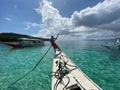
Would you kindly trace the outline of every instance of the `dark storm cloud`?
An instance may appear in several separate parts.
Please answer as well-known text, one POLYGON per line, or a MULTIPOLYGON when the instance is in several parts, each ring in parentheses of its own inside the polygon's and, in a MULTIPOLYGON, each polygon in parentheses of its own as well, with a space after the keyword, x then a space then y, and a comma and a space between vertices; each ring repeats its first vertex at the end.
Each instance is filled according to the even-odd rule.
POLYGON ((117 20, 112 22, 111 23, 99 26, 98 28, 105 30, 110 30, 116 32, 120 32, 120 19, 117 20))

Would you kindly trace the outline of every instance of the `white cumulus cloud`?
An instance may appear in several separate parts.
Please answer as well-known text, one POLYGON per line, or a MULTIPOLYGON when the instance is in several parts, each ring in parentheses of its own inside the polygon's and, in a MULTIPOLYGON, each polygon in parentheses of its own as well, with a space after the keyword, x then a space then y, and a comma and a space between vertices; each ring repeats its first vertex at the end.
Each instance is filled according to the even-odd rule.
POLYGON ((70 27, 71 23, 69 18, 65 18, 60 15, 58 10, 56 8, 52 7, 52 3, 47 1, 44 1, 42 7, 40 6, 39 8, 35 9, 37 12, 37 13, 42 15, 42 25, 41 23, 42 30, 39 31, 39 33, 43 33, 44 31, 47 32, 43 34, 45 34, 49 36, 49 35, 53 35, 58 33, 62 31, 66 31, 66 29, 68 29, 70 27))
POLYGON ((59 10, 55 8, 52 6, 52 2, 46 1, 48 0, 43 0, 42 4, 41 2, 39 7, 35 9, 38 14, 42 15, 42 22, 40 25, 41 29, 38 33, 37 36, 45 36, 49 37, 50 35, 54 35, 58 33, 61 33, 63 36, 66 35, 66 37, 73 37, 85 39, 89 38, 93 39, 94 38, 98 39, 103 38, 112 38, 116 37, 116 35, 120 34, 119 28, 120 29, 119 25, 120 21, 120 4, 119 6, 120 0, 106 0, 102 2, 101 2, 96 5, 92 7, 89 7, 85 9, 78 12, 79 11, 75 11, 71 16, 71 18, 67 18, 60 15, 59 10))
POLYGON ((4 18, 5 20, 10 22, 11 20, 12 22, 12 19, 8 17, 4 18))
POLYGON ((25 23, 26 27, 23 29, 28 30, 31 28, 36 27, 40 27, 40 24, 31 22, 27 22, 25 23))
POLYGON ((105 1, 101 3, 101 2, 99 3, 95 6, 91 8, 89 6, 88 8, 83 10, 79 12, 77 12, 77 11, 73 13, 72 18, 72 23, 76 26, 80 26, 82 25, 91 27, 92 26, 97 26, 109 23, 116 20, 120 18, 120 4, 119 6, 120 0, 105 0, 105 1))

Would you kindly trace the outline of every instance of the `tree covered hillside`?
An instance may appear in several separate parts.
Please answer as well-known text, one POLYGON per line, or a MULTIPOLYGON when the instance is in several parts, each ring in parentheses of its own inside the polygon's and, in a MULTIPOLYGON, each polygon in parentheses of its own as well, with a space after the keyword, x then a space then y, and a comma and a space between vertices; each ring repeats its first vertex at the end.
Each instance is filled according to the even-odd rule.
POLYGON ((0 42, 7 42, 16 41, 20 41, 20 38, 28 38, 41 39, 44 41, 49 41, 49 39, 41 38, 31 36, 27 35, 20 34, 12 33, 0 33, 0 42))

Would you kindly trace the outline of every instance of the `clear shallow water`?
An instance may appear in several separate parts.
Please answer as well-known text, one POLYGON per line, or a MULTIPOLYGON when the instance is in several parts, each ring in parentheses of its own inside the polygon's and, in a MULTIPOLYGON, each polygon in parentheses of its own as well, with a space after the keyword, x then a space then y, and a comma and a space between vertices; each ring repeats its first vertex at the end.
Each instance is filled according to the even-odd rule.
MULTIPOLYGON (((34 71, 24 78, 18 82, 12 87, 11 88, 7 88, 7 86, 14 82, 16 80, 20 77, 27 73, 30 69, 31 70, 36 63, 42 56, 48 48, 48 46, 44 47, 33 47, 18 49, 10 49, 9 47, 2 45, 0 45, 0 90, 51 90, 51 78, 50 73, 52 69, 52 62, 54 53, 52 48, 44 59, 34 71)), ((120 68, 119 70, 120 64, 120 51, 107 49, 101 46, 103 44, 108 42, 98 41, 71 41, 61 41, 59 42, 58 43, 61 48, 85 73, 104 90, 119 90, 120 88, 120 68)))

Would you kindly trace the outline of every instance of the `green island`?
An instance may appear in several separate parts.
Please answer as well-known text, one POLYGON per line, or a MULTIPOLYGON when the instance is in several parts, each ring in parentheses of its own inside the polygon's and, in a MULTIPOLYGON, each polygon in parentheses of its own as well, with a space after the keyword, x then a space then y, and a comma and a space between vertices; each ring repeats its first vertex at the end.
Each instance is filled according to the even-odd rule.
POLYGON ((35 39, 40 39, 44 41, 48 41, 51 40, 47 38, 43 38, 35 37, 27 35, 14 33, 0 33, 0 42, 7 42, 20 41, 20 38, 28 38, 32 39, 30 38, 35 39))

